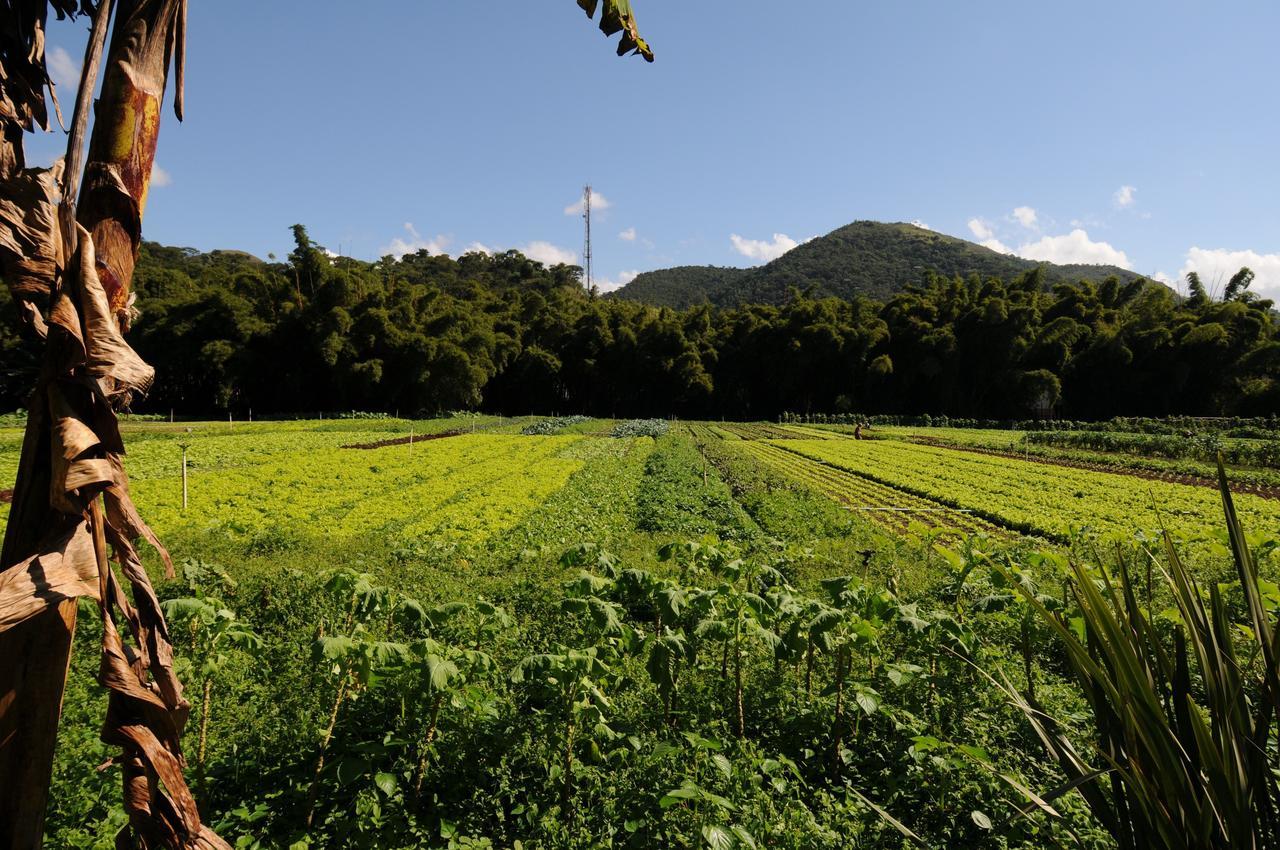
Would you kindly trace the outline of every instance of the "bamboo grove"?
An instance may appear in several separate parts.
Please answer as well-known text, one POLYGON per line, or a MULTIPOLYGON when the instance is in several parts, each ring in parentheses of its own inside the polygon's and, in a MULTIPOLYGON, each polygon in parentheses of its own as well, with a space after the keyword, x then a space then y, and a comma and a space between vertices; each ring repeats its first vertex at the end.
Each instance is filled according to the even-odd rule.
MULTIPOLYGON (((1046 288, 1037 272, 1010 281, 929 277, 886 301, 817 299, 798 291, 782 306, 752 305, 720 310, 704 306, 675 312, 583 292, 575 266, 545 268, 515 252, 452 258, 421 253, 369 263, 330 255, 295 226, 295 248, 285 262, 261 262, 238 251, 200 252, 144 244, 135 281, 144 308, 132 339, 144 357, 164 357, 165 366, 143 410, 197 414, 314 412, 359 409, 416 414, 463 408, 512 413, 580 412, 603 416, 664 416, 772 419, 786 411, 843 411, 1021 418, 1049 407, 1058 416, 1093 420, 1118 415, 1258 415, 1280 407, 1280 324, 1270 302, 1249 293, 1247 270, 1225 299, 1179 298, 1166 287, 1147 282, 1085 281, 1046 288)), ((20 406, 27 381, 15 337, 5 336, 1 405, 20 406)))

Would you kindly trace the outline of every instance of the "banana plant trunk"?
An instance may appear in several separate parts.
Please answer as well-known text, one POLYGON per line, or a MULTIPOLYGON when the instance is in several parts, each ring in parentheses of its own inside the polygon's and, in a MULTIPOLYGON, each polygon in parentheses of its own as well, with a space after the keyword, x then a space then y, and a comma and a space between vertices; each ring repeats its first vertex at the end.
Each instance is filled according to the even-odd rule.
POLYGON ((175 113, 182 120, 184 72, 182 43, 185 39, 186 0, 120 0, 85 173, 83 196, 78 209, 78 221, 90 232, 96 252, 97 272, 110 307, 124 333, 130 325, 131 282, 141 240, 141 231, 160 128, 161 105, 168 82, 168 68, 175 57, 175 113))
MULTIPOLYGON (((143 536, 163 551, 129 500, 115 411, 149 387, 153 373, 122 340, 130 324, 132 281, 170 64, 175 64, 179 92, 175 105, 180 119, 186 0, 118 0, 76 223, 51 215, 56 189, 75 199, 76 173, 58 188, 56 176, 45 181, 46 191, 28 207, 44 211, 44 231, 28 241, 42 251, 5 252, 5 279, 45 348, 44 366, 33 395, 0 566, 0 850, 34 850, 41 846, 58 723, 76 621, 77 596, 96 597, 103 617, 104 635, 100 680, 111 690, 103 740, 119 747, 129 825, 120 839, 153 847, 226 846, 202 825, 181 773, 184 763, 178 743, 189 707, 171 670, 172 652, 164 622, 133 543, 143 536), (133 633, 143 664, 141 673, 132 673, 116 625, 116 606, 133 633), (130 603, 106 558, 107 541, 135 592, 130 603), (48 324, 37 308, 48 304, 48 324)), ((13 136, 5 132, 0 159, 10 173, 0 175, 6 184, 25 179, 13 136)), ((5 223, 12 231, 28 223, 11 218, 5 223)), ((105 37, 106 11, 100 14, 105 37)))

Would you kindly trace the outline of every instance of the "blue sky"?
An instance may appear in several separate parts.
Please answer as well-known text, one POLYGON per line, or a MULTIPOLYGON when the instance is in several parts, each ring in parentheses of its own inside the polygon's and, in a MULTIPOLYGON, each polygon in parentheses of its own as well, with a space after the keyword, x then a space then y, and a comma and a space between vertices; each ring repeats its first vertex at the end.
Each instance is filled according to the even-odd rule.
MULTIPOLYGON (((419 247, 459 254, 470 247, 519 248, 545 261, 579 259, 582 222, 571 209, 589 180, 599 194, 594 244, 598 277, 614 285, 641 271, 677 264, 754 265, 791 245, 858 219, 910 221, 1037 259, 1114 262, 1172 280, 1194 267, 1213 281, 1246 262, 1259 273, 1258 288, 1280 298, 1280 50, 1280 5, 1273 0, 1077 2, 882 0, 800 3, 777 0, 634 0, 637 18, 658 60, 621 59, 571 0, 380 0, 363 4, 221 0, 191 4, 186 123, 166 118, 156 162, 162 170, 147 210, 146 237, 169 244, 286 254, 295 221, 330 249, 365 259, 419 247)), ((55 78, 77 68, 87 24, 54 24, 50 41, 55 78)), ((33 161, 49 160, 66 142, 60 133, 30 142, 33 161)))

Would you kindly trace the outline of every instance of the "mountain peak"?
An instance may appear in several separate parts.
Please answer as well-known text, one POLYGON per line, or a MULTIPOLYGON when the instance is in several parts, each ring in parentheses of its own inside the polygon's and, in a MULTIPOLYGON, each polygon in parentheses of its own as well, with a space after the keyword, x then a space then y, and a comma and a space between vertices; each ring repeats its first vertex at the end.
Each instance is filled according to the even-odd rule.
POLYGON ((1008 280, 1043 266, 1046 285, 1086 278, 1100 280, 1114 275, 1127 282, 1141 276, 1116 266, 1062 265, 1032 261, 999 252, 963 239, 904 222, 886 223, 861 219, 801 245, 765 265, 747 269, 706 266, 686 266, 643 273, 612 297, 680 308, 708 302, 718 306, 732 306, 745 303, 783 303, 790 289, 815 287, 817 294, 847 298, 859 295, 883 301, 912 284, 923 283, 930 272, 946 276, 999 277, 1008 280))

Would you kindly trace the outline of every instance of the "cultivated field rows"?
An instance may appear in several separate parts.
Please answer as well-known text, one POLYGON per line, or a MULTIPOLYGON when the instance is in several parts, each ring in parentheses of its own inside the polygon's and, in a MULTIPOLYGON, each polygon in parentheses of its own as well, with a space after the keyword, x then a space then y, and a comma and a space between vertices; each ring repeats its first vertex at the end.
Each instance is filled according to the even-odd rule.
MULTIPOLYGON (((893 827, 839 790, 847 782, 944 846, 979 846, 986 829, 972 816, 1009 794, 984 768, 933 761, 924 754, 961 747, 1038 789, 1062 784, 1000 692, 987 687, 966 658, 1016 679, 1028 663, 1013 650, 1024 622, 1002 568, 1018 569, 1020 586, 1060 593, 1067 555, 1089 557, 1074 529, 1130 543, 1161 514, 1176 535, 1205 538, 1222 523, 1212 490, 890 440, 865 440, 811 426, 724 423, 646 424, 586 420, 525 437, 532 419, 413 422, 418 442, 354 448, 404 439, 410 426, 399 422, 149 424, 128 427, 129 462, 138 508, 176 555, 179 579, 157 583, 176 614, 175 643, 186 677, 208 668, 183 607, 223 606, 262 637, 262 652, 223 650, 208 692, 190 688, 199 711, 212 710, 207 784, 197 793, 228 836, 294 835, 310 805, 337 830, 371 801, 440 829, 436 817, 503 846, 541 835, 524 846, 567 846, 563 836, 606 831, 615 819, 592 801, 625 798, 635 846, 686 846, 668 837, 702 829, 696 811, 673 804, 700 787, 728 802, 722 818, 765 846, 830 847, 856 829, 872 848, 901 846, 893 827), (539 666, 592 658, 592 683, 607 699, 573 702, 565 715, 545 695, 539 666), (963 795, 942 800, 933 789, 962 771, 968 779, 963 795), (456 667, 441 698, 433 657, 456 667), (576 741, 564 743, 564 718, 582 714, 576 741), (188 507, 182 508, 181 455, 188 456, 188 507), (241 768, 259 766, 247 791, 241 768), (887 768, 904 781, 876 779, 887 768)), ((116 818, 95 768, 111 754, 96 738, 103 692, 92 682, 99 652, 88 615, 65 704, 67 743, 59 749, 51 833, 72 847, 82 826, 116 818)), ((1257 539, 1280 531, 1280 501, 1240 496, 1239 512, 1257 539)), ((1230 578, 1229 560, 1202 539, 1184 548, 1207 582, 1230 578)), ((1050 659, 1038 659, 1039 692, 1066 710, 1077 705, 1050 659)), ((11 481, 21 432, 0 432, 0 471, 11 481)), ((1012 834, 1022 827, 1008 818, 998 827, 1012 834)), ((1095 829, 1076 813, 1073 830, 1095 829)), ((188 729, 187 752, 203 752, 188 729)))
MULTIPOLYGON (((593 443, 611 432, 612 420, 588 420, 558 436, 528 440, 517 434, 529 421, 478 417, 393 424, 374 422, 201 423, 197 424, 141 423, 127 426, 128 470, 141 508, 161 532, 192 522, 245 539, 304 533, 343 537, 375 531, 417 538, 435 535, 475 543, 511 527, 540 506, 582 466, 580 440, 593 443), (455 436, 361 451, 342 447, 404 438, 411 427, 418 437, 462 431, 455 436), (181 512, 181 445, 187 445, 190 513, 181 512)), ((1074 468, 897 439, 854 440, 840 427, 744 423, 690 423, 686 428, 695 439, 724 441, 796 483, 832 499, 884 528, 903 533, 913 523, 953 533, 1024 533, 1064 543, 1083 534, 1130 539, 1136 531, 1153 536, 1163 527, 1182 537, 1197 538, 1221 508, 1215 490, 1091 469, 1074 468)), ((1237 508, 1248 526, 1262 530, 1280 530, 1280 502, 1245 493, 1237 496, 1237 508)), ((16 474, 21 429, 0 430, 0 482, 11 482, 16 474)), ((940 428, 950 440, 994 449, 1013 433, 940 428)), ((902 436, 902 429, 875 429, 876 436, 902 436)))

